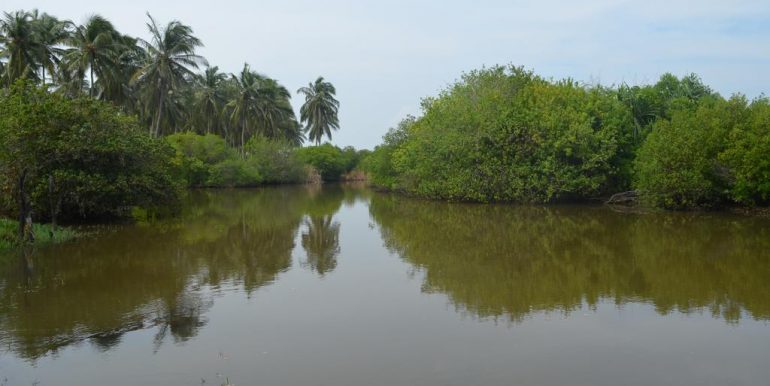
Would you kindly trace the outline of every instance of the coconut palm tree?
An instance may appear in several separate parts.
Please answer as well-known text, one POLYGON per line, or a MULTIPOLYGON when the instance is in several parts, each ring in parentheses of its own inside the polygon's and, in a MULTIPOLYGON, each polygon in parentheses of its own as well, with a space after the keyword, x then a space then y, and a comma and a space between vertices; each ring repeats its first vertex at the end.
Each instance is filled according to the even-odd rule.
POLYGON ((145 102, 145 111, 153 117, 150 129, 151 135, 158 136, 166 105, 176 92, 189 83, 194 77, 193 69, 197 69, 200 64, 206 64, 205 58, 195 54, 196 48, 202 46, 202 42, 194 36, 192 28, 177 21, 170 21, 165 28, 160 29, 156 22, 148 13, 149 21, 147 25, 151 35, 151 41, 138 40, 147 52, 144 62, 132 79, 133 83, 140 87, 142 96, 145 102))
POLYGON ((331 141, 331 131, 339 128, 338 114, 339 102, 335 99, 336 89, 331 83, 324 81, 324 77, 319 77, 314 83, 310 83, 307 87, 300 88, 297 92, 305 96, 305 101, 300 110, 301 123, 306 124, 305 130, 310 140, 319 145, 325 134, 331 141))
POLYGON ((37 78, 37 56, 40 51, 40 45, 37 39, 33 21, 32 13, 24 11, 16 11, 12 13, 4 12, 3 18, 0 21, 0 43, 3 47, 0 57, 7 58, 5 73, 8 84, 21 77, 37 78))
POLYGON ((196 75, 196 93, 194 107, 196 114, 197 121, 196 125, 203 128, 199 131, 205 133, 218 132, 220 127, 220 119, 225 103, 225 94, 223 88, 224 83, 227 81, 227 74, 219 72, 219 67, 215 66, 206 68, 203 74, 196 75))
POLYGON ((46 69, 53 82, 65 50, 60 45, 68 40, 71 32, 70 27, 71 23, 66 21, 61 21, 54 17, 45 13, 41 15, 36 10, 31 13, 33 20, 34 31, 38 45, 38 51, 36 54, 36 60, 39 66, 41 73, 40 79, 44 87, 46 82, 46 69))
POLYGON ((255 134, 263 135, 269 138, 279 138, 284 137, 283 126, 290 122, 294 114, 289 102, 290 94, 287 89, 274 80, 250 70, 249 65, 245 64, 239 76, 232 75, 237 90, 234 97, 228 104, 231 112, 230 116, 232 124, 240 134, 240 143, 242 155, 244 155, 244 146, 248 137, 255 134))
POLYGON ((137 43, 137 39, 130 36, 117 34, 113 39, 115 43, 115 50, 116 55, 111 66, 99 76, 97 83, 100 93, 101 98, 112 102, 130 112, 139 112, 134 96, 135 90, 130 87, 130 82, 133 76, 139 69, 142 64, 146 54, 144 50, 137 43))
POLYGON ((79 82, 88 74, 88 89, 90 97, 98 97, 94 75, 100 78, 105 77, 113 70, 119 53, 119 46, 115 39, 119 36, 111 22, 98 15, 91 15, 84 24, 76 27, 67 42, 70 47, 65 54, 64 60, 73 80, 79 82))
POLYGON ((277 139, 284 138, 287 133, 287 126, 292 120, 296 121, 293 110, 289 101, 291 96, 289 91, 275 80, 270 78, 264 78, 260 85, 258 97, 255 101, 257 114, 257 129, 258 133, 268 138, 277 139))

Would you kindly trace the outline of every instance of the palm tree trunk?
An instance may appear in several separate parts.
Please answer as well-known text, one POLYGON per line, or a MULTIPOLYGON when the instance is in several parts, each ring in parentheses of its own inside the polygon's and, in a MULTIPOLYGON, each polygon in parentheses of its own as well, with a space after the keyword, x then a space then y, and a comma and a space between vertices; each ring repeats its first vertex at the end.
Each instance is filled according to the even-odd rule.
POLYGON ((159 129, 164 103, 164 99, 162 95, 162 93, 159 98, 159 103, 158 110, 156 114, 154 126, 153 130, 153 134, 154 138, 159 136, 159 129))
POLYGON ((93 66, 90 66, 90 76, 89 91, 89 95, 92 99, 94 97, 93 94, 93 90, 94 86, 93 81, 93 66))
POLYGON ((241 131, 241 155, 242 159, 245 159, 245 126, 242 126, 241 131))

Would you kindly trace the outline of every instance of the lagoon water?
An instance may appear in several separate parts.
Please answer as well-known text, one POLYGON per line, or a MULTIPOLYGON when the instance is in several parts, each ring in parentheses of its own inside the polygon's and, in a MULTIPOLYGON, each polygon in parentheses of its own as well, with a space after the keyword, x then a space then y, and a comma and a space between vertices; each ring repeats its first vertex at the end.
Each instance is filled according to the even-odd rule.
POLYGON ((191 192, 179 219, 87 228, 89 236, 77 242, 0 257, 0 385, 204 385, 341 386, 378 385, 767 385, 770 380, 770 220, 719 213, 621 213, 602 206, 547 206, 480 205, 417 200, 356 187, 328 185, 321 188, 295 187, 191 192))

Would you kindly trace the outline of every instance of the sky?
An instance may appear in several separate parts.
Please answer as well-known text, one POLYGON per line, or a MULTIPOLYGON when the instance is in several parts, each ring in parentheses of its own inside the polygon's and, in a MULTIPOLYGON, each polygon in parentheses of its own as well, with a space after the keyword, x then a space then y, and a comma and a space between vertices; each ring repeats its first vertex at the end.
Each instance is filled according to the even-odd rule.
MULTIPOLYGON (((199 52, 225 72, 238 72, 247 61, 253 69, 276 79, 293 92, 321 75, 336 86, 340 104, 340 131, 333 133, 332 144, 370 149, 379 143, 383 134, 408 114, 420 115, 420 98, 435 95, 457 79, 463 72, 499 64, 522 65, 547 78, 568 78, 607 85, 652 83, 664 72, 682 75, 697 73, 705 83, 726 96, 739 92, 751 97, 770 93, 770 1, 716 0, 681 1, 677 0, 551 0, 529 1, 477 0, 473 1, 429 0, 346 1, 342 0, 255 0, 251 1, 137 0, 115 2, 102 0, 71 1, 2 0, 0 10, 35 9, 80 23, 93 13, 105 16, 122 32, 147 39, 147 11, 161 24, 175 19, 189 25, 205 45, 199 52)), ((303 99, 295 95, 292 101, 297 111, 303 99)))

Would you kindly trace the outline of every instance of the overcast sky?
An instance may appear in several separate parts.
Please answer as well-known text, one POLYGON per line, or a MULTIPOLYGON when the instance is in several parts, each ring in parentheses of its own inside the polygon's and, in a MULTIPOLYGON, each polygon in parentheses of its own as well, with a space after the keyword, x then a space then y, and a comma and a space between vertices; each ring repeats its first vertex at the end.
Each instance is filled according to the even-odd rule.
MULTIPOLYGON (((770 92, 770 1, 712 0, 685 1, 671 0, 610 0, 470 1, 430 0, 388 1, 298 0, 213 1, 143 0, 121 1, 3 0, 0 6, 4 11, 33 8, 80 23, 90 14, 100 14, 111 20, 121 32, 147 38, 146 11, 162 24, 174 18, 192 26, 206 46, 199 52, 225 72, 236 72, 247 62, 256 70, 279 80, 293 92, 321 74, 336 86, 341 106, 341 129, 333 135, 333 144, 370 148, 379 143, 383 133, 407 114, 418 114, 420 98, 435 94, 465 71, 490 65, 511 63, 524 66, 544 76, 605 84, 654 82, 664 71, 680 75, 694 72, 723 95, 741 92, 751 97, 770 92)), ((294 96, 293 103, 297 109, 302 99, 294 96)))

